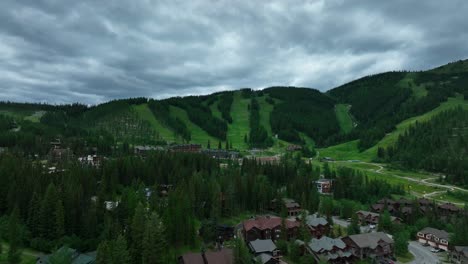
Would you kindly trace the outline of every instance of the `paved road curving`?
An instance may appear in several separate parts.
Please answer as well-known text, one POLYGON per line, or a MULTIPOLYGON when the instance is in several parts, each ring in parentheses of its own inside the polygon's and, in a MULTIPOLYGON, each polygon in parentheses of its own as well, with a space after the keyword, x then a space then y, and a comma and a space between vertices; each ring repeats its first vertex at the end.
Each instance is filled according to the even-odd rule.
POLYGON ((430 247, 426 247, 422 246, 419 242, 415 241, 410 241, 408 249, 415 257, 415 259, 411 262, 409 263, 414 264, 435 264, 440 263, 439 257, 430 251, 430 247))

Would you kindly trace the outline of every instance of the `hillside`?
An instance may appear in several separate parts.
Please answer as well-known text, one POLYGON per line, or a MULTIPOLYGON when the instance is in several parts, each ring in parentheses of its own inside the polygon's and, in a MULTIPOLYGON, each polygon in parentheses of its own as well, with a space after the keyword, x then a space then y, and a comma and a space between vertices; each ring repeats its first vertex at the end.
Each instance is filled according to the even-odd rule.
POLYGON ((0 139, 3 146, 13 146, 15 141, 20 145, 28 141, 38 145, 37 137, 42 134, 42 143, 56 137, 71 138, 86 138, 93 143, 103 139, 114 144, 154 144, 191 142, 214 147, 220 145, 246 151, 251 148, 267 148, 272 153, 283 152, 289 143, 312 147, 324 147, 338 145, 329 149, 331 153, 346 150, 341 157, 360 156, 369 160, 374 159, 378 148, 394 144, 409 122, 431 117, 435 113, 452 105, 464 104, 467 94, 468 72, 467 61, 458 61, 424 72, 389 72, 361 78, 323 93, 313 89, 290 87, 273 87, 258 91, 245 89, 200 96, 178 97, 159 100, 140 98, 113 101, 92 107, 77 104, 60 106, 37 104, 0 103, 0 115, 12 118, 17 129, 3 131, 0 139))

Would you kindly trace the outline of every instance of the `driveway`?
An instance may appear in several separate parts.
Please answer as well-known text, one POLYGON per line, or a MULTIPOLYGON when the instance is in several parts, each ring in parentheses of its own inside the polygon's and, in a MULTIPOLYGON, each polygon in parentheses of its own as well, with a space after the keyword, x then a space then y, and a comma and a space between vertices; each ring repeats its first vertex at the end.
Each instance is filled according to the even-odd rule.
POLYGON ((413 264, 432 264, 441 263, 438 256, 431 252, 430 251, 431 247, 426 247, 422 246, 419 242, 415 241, 411 241, 410 240, 408 249, 415 257, 414 261, 410 262, 413 264))
MULTIPOLYGON (((332 218, 334 223, 335 224, 340 226, 344 228, 347 228, 350 224, 350 223, 343 219, 338 218, 337 216, 333 216, 332 218)), ((369 226, 362 226, 360 227, 361 233, 367 233, 374 230, 370 230, 369 226)))

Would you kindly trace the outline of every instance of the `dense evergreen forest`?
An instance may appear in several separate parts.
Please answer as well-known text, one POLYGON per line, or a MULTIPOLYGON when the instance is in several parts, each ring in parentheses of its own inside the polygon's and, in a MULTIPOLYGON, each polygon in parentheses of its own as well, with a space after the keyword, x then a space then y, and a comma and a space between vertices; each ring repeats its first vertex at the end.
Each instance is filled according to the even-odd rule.
POLYGON ((331 98, 323 94, 316 90, 305 88, 299 88, 291 89, 287 87, 274 87, 263 90, 264 92, 273 98, 281 100, 281 103, 275 104, 270 118, 272 130, 277 133, 279 138, 289 142, 300 143, 304 142, 299 132, 304 133, 315 140, 318 145, 323 145, 327 138, 339 132, 339 127, 334 110, 335 101, 331 98))
POLYGON ((258 101, 255 97, 252 97, 251 102, 249 106, 250 113, 249 122, 250 124, 249 143, 252 148, 267 148, 273 145, 273 140, 269 136, 265 128, 260 123, 260 107, 258 101))
POLYGON ((442 172, 446 174, 445 181, 466 186, 468 185, 468 111, 459 108, 453 110, 445 111, 434 117, 430 121, 422 123, 417 123, 409 128, 406 133, 400 136, 395 146, 391 146, 385 149, 379 149, 379 156, 384 159, 393 162, 398 163, 406 167, 438 172, 442 172))
MULTIPOLYGON (((290 197, 300 201, 303 208, 315 211, 319 209, 320 198, 313 181, 319 177, 321 168, 305 164, 300 157, 286 156, 279 165, 261 165, 252 160, 244 159, 241 166, 233 162, 227 169, 220 169, 217 161, 200 154, 185 154, 156 152, 144 158, 129 155, 122 151, 119 155, 106 161, 101 168, 94 168, 71 162, 63 165, 64 170, 50 174, 37 162, 10 154, 0 154, 0 233, 6 241, 48 252, 63 244, 82 250, 105 250, 109 243, 121 243, 120 248, 127 252, 133 263, 141 263, 141 259, 155 252, 143 250, 155 242, 157 253, 168 259, 175 259, 175 250, 162 250, 170 244, 172 249, 186 246, 195 247, 200 239, 196 234, 200 223, 215 221, 247 211, 262 213, 268 210, 271 200, 275 198, 290 197), (9 219, 15 218, 18 232, 13 237, 6 237, 9 219), (161 194, 162 186, 171 186, 167 196, 161 194), (113 207, 105 209, 110 201, 113 207), (141 237, 148 237, 148 242, 141 237)), ((347 186, 346 190, 338 187, 335 195, 342 199, 355 199, 359 203, 368 204, 393 193, 404 194, 404 189, 390 186, 382 181, 367 181, 365 176, 352 170, 331 171, 327 168, 325 173, 336 179, 340 186, 347 186), (349 179, 360 176, 360 184, 348 184, 349 179)), ((206 241, 210 241, 211 237, 202 237, 206 241)))

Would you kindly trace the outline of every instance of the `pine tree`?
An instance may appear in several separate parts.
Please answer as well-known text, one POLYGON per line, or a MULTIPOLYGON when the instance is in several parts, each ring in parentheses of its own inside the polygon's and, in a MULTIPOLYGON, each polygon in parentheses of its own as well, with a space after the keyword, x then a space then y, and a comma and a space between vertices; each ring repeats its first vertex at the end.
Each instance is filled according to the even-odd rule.
POLYGON ((112 257, 112 264, 126 264, 131 262, 131 258, 128 250, 127 243, 125 239, 122 235, 119 235, 116 240, 110 243, 110 250, 112 257))
POLYGON ((207 149, 210 149, 211 147, 210 140, 208 140, 207 145, 207 149))
POLYGON ((52 182, 48 187, 45 195, 42 201, 40 210, 39 214, 40 236, 51 240, 55 238, 56 231, 55 229, 56 219, 54 218, 56 209, 56 205, 58 198, 58 194, 55 186, 52 182))
POLYGON ((34 192, 31 199, 29 204, 28 211, 27 225, 30 231, 33 238, 39 236, 40 221, 39 217, 41 205, 41 200, 37 192, 34 192))
POLYGON ((17 206, 16 206, 12 212, 9 218, 8 225, 8 236, 9 248, 8 255, 7 260, 8 258, 8 263, 13 264, 17 264, 21 262, 21 258, 20 245, 21 242, 19 236, 19 220, 20 222, 19 210, 17 206))
POLYGON ((59 199, 56 204, 55 217, 56 220, 55 225, 56 230, 55 235, 57 239, 58 239, 64 236, 65 232, 65 225, 64 212, 64 208, 61 200, 59 199))
POLYGON ((233 254, 234 256, 234 264, 251 264, 252 262, 251 257, 247 248, 244 242, 239 238, 238 237, 235 241, 235 246, 233 254))
POLYGON ((147 221, 145 233, 143 241, 143 254, 142 258, 143 260, 143 264, 154 264, 165 263, 166 259, 164 258, 167 246, 165 239, 165 230, 164 225, 160 217, 155 213, 153 213, 147 221))
POLYGON ((70 252, 68 247, 62 247, 51 255, 48 261, 49 264, 71 264, 72 262, 72 255, 70 252))
POLYGON ((112 264, 112 257, 109 246, 107 241, 103 240, 99 245, 97 250, 96 263, 97 264, 112 264))
POLYGON ((227 139, 226 138, 225 149, 228 150, 229 148, 229 143, 227 139))
POLYGON ((222 149, 222 144, 220 140, 218 144, 218 149, 222 149))
POLYGON ((139 203, 136 208, 132 221, 131 230, 131 241, 130 250, 134 263, 141 263, 142 242, 143 240, 146 221, 145 209, 141 203, 139 203))

